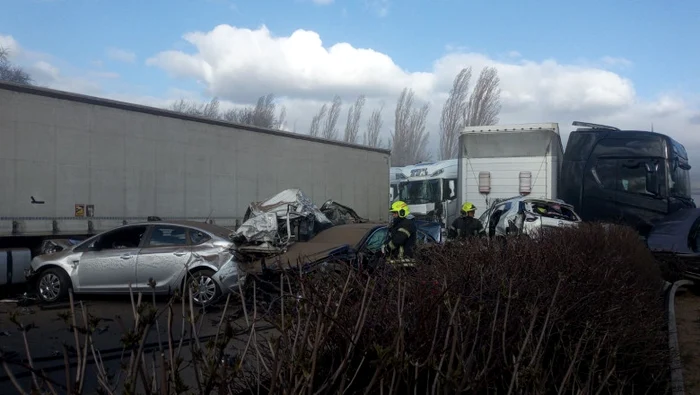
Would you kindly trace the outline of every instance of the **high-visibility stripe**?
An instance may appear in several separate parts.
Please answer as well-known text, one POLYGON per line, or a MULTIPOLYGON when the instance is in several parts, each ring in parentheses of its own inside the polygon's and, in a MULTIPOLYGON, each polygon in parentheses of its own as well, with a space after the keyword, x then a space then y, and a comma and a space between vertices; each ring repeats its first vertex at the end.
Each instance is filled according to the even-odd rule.
POLYGON ((411 236, 410 230, 409 232, 408 230, 404 228, 401 228, 397 230, 405 234, 409 237, 411 236))

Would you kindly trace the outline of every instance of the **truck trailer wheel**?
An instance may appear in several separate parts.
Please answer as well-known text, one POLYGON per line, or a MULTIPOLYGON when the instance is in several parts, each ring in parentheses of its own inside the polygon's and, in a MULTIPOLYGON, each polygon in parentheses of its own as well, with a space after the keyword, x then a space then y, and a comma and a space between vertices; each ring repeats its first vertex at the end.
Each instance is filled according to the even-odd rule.
POLYGON ((221 294, 221 292, 214 278, 215 272, 209 269, 202 269, 195 272, 188 276, 188 282, 191 292, 193 298, 193 302, 201 306, 208 306, 217 300, 221 294))
POLYGON ((42 271, 38 276, 36 284, 38 297, 44 302, 51 303, 64 299, 68 294, 68 289, 71 287, 70 280, 65 272, 58 268, 50 268, 42 271))

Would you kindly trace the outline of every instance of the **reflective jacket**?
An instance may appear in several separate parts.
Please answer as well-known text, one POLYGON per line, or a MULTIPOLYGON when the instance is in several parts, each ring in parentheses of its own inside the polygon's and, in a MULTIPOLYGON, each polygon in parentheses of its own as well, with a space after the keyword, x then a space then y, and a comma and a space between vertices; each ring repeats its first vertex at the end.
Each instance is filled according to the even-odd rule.
POLYGON ((454 220, 452 224, 448 230, 448 239, 462 239, 466 238, 470 236, 478 236, 483 229, 482 223, 477 219, 473 217, 465 216, 460 216, 454 220))
POLYGON ((389 230, 389 241, 387 245, 389 252, 389 257, 397 259, 408 258, 413 258, 416 241, 416 235, 417 229, 412 219, 404 218, 397 218, 393 220, 389 230))

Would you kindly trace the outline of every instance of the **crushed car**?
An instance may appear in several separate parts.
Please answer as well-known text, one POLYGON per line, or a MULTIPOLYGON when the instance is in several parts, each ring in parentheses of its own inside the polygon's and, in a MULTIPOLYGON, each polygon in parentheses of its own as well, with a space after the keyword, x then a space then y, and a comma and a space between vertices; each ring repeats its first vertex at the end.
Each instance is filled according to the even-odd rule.
POLYGON ((513 235, 523 235, 532 236, 548 229, 567 226, 576 226, 582 221, 580 217, 575 211, 572 205, 558 199, 535 198, 523 196, 516 197, 495 202, 483 213, 479 219, 482 223, 485 234, 489 237, 503 237, 513 235))
POLYGON ((184 289, 184 284, 189 283, 194 303, 203 306, 213 303, 220 297, 232 291, 238 292, 238 282, 245 280, 245 273, 240 273, 232 250, 233 244, 229 238, 230 230, 213 224, 187 221, 155 221, 125 225, 96 235, 76 244, 63 244, 63 250, 34 257, 26 273, 27 279, 35 285, 37 295, 41 301, 48 303, 56 302, 67 297, 69 287, 77 294, 128 294, 132 288, 134 292, 170 294, 177 289, 184 289))
POLYGON ((693 209, 683 209, 669 215, 660 221, 654 224, 646 239, 647 246, 657 260, 667 268, 676 273, 669 273, 673 275, 678 274, 682 278, 691 280, 695 282, 700 282, 700 208, 693 209))
POLYGON ((41 254, 49 254, 61 251, 71 247, 78 244, 82 240, 74 239, 47 239, 42 242, 39 252, 41 254))

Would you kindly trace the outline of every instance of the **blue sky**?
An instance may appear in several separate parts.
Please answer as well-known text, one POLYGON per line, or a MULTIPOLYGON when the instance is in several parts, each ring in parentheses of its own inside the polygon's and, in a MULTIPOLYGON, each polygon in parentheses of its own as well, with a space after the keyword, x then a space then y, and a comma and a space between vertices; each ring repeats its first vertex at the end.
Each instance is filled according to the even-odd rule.
MULTIPOLYGON (((696 72, 700 59, 700 2, 639 0, 569 2, 545 0, 535 2, 515 1, 442 0, 426 1, 337 0, 330 5, 317 5, 309 0, 245 1, 230 2, 225 0, 140 1, 74 0, 26 0, 5 2, 0 18, 0 33, 11 35, 25 47, 55 55, 77 67, 89 68, 94 60, 104 57, 105 47, 115 47, 133 51, 140 61, 164 49, 183 47, 181 34, 195 30, 208 30, 220 23, 252 28, 265 24, 275 35, 287 35, 299 28, 311 29, 319 33, 326 44, 347 41, 358 47, 369 47, 388 54, 401 66, 412 71, 429 69, 432 62, 443 54, 447 45, 488 54, 495 57, 516 50, 528 59, 541 60, 550 58, 569 63, 610 56, 628 59, 635 65, 624 74, 633 80, 638 93, 645 96, 661 91, 675 90, 700 91, 700 73, 696 72), (386 16, 378 16, 377 5, 384 3, 388 8, 386 16)), ((157 70, 116 62, 105 65, 134 83, 150 85, 152 95, 169 83, 157 70)))
MULTIPOLYGON (((253 102, 258 95, 283 92, 290 129, 306 129, 313 113, 339 91, 345 100, 369 92, 367 107, 391 106, 403 85, 415 88, 418 96, 433 105, 428 122, 431 133, 436 133, 440 109, 455 73, 462 67, 494 65, 498 68, 503 92, 502 123, 557 121, 569 128, 572 120, 619 124, 628 128, 647 128, 652 125, 682 142, 700 166, 700 48, 700 1, 684 0, 669 2, 646 0, 533 1, 437 0, 274 0, 244 1, 215 0, 17 0, 4 2, 0 20, 0 40, 11 36, 24 54, 40 54, 45 64, 36 63, 38 57, 20 56, 14 60, 38 73, 45 86, 161 106, 188 93, 204 100, 215 94, 231 105, 253 102), (313 35, 297 35, 295 40, 285 39, 300 28, 318 34, 324 45, 321 49, 313 35), (193 32, 202 32, 195 46, 182 37, 193 32), (348 43, 353 47, 329 49, 334 43, 348 43), (371 48, 372 53, 356 48, 371 48)), ((385 135, 392 124, 393 107, 385 110, 385 135)), ((431 138, 431 147, 436 147, 437 138, 431 138)))

